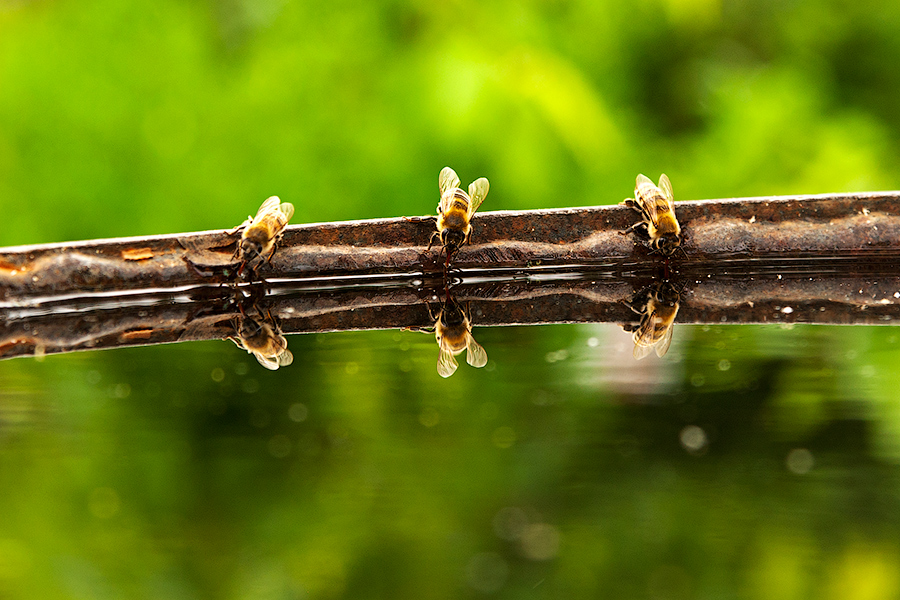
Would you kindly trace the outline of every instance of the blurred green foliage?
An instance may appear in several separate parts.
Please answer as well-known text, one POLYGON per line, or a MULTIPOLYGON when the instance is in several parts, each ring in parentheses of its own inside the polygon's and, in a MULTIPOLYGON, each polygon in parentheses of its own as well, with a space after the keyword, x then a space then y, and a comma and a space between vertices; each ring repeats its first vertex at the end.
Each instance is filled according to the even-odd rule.
POLYGON ((896 188, 899 119, 893 105, 900 91, 895 65, 900 53, 900 8, 891 2, 799 2, 668 0, 622 3, 597 1, 308 3, 273 0, 6 2, 0 4, 0 202, 5 218, 0 245, 224 228, 238 223, 270 194, 296 205, 295 223, 431 213, 439 168, 449 163, 467 180, 486 174, 494 184, 486 209, 520 209, 613 203, 630 194, 635 173, 670 174, 678 199, 896 188))
MULTIPOLYGON (((611 326, 474 330, 492 361, 481 371, 463 365, 450 381, 437 378, 435 339, 411 333, 382 332, 290 337, 294 365, 271 374, 226 342, 0 361, 0 598, 654 598, 900 598, 900 343, 893 328, 678 328, 667 360, 632 361, 628 335, 611 326)), ((649 0, 316 3, 281 0, 0 1, 0 245, 224 228, 238 224, 270 194, 296 205, 295 223, 433 212, 439 168, 451 164, 466 182, 484 174, 493 183, 485 210, 612 204, 631 193, 635 174, 670 174, 678 199, 897 188, 900 4, 883 1, 649 0)))

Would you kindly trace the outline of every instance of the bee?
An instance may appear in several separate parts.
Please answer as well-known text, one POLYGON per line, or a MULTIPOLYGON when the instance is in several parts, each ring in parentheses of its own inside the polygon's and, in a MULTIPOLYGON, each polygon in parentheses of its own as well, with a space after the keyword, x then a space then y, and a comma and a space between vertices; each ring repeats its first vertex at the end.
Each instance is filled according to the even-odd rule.
POLYGON ((255 356, 259 363, 267 369, 276 370, 280 367, 290 365, 293 360, 293 355, 287 348, 287 342, 271 314, 267 319, 262 317, 256 318, 243 314, 235 323, 235 335, 228 338, 240 348, 255 356))
POLYGON ((666 174, 661 175, 658 186, 643 174, 639 174, 636 179, 634 199, 629 198, 620 203, 630 207, 641 213, 642 221, 634 224, 622 233, 625 234, 636 229, 642 229, 649 239, 648 245, 654 250, 661 253, 666 257, 670 256, 679 248, 682 241, 681 228, 674 213, 674 198, 672 186, 666 174))
POLYGON ((255 270, 262 262, 269 261, 274 253, 277 242, 294 212, 294 206, 289 203, 282 203, 277 196, 272 196, 263 202, 259 209, 255 218, 251 217, 236 230, 242 230, 241 238, 235 251, 235 256, 240 256, 241 266, 238 272, 239 276, 247 265, 251 265, 251 269, 255 270))
POLYGON ((434 333, 439 347, 439 355, 437 365, 438 374, 445 378, 449 377, 457 370, 458 364, 454 356, 466 351, 466 362, 473 367, 480 368, 486 365, 488 359, 484 348, 475 341, 471 333, 472 325, 468 315, 468 310, 463 308, 453 297, 448 295, 436 317, 427 303, 429 315, 435 323, 431 328, 409 328, 419 331, 434 333))
POLYGON ((444 167, 441 171, 439 177, 439 187, 441 196, 437 211, 438 215, 436 223, 437 231, 433 233, 428 247, 429 251, 437 238, 443 244, 442 251, 446 251, 447 257, 446 267, 449 267, 451 256, 463 245, 469 242, 472 231, 471 221, 474 214, 484 200, 489 190, 489 183, 487 179, 482 177, 471 183, 468 188, 468 194, 459 187, 460 181, 455 171, 449 167, 444 167))
POLYGON ((633 341, 635 345, 633 352, 634 358, 639 360, 650 354, 651 350, 655 350, 657 356, 662 357, 666 354, 672 339, 673 326, 679 309, 680 292, 670 282, 666 281, 657 284, 638 295, 639 301, 631 303, 626 303, 633 311, 641 315, 640 325, 633 332, 633 341))

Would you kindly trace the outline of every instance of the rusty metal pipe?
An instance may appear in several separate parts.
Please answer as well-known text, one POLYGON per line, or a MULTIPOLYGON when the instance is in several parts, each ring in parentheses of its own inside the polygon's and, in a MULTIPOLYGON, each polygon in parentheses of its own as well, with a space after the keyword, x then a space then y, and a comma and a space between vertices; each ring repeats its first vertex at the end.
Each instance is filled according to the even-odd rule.
MULTIPOLYGON (((684 254, 672 258, 673 267, 685 271, 716 271, 727 261, 795 257, 852 256, 880 261, 900 247, 900 192, 863 193, 677 202, 676 211, 685 233, 684 254)), ((0 248, 0 300, 89 292, 132 290, 223 283, 234 279, 235 236, 222 230, 206 232, 0 248)), ((622 205, 571 209, 487 212, 475 215, 473 244, 462 248, 454 258, 454 266, 463 269, 494 267, 525 269, 538 265, 580 265, 586 268, 605 266, 623 269, 658 266, 661 261, 631 236, 619 233, 637 220, 636 212, 622 205)), ((259 269, 265 279, 421 272, 427 276, 441 272, 436 249, 424 254, 435 224, 431 216, 289 226, 270 264, 259 269)))

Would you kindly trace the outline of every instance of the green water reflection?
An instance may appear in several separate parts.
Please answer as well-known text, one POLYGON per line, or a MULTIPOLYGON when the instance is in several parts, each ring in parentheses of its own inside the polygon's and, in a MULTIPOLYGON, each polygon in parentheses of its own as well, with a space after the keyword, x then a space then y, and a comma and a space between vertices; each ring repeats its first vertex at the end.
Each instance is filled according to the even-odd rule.
POLYGON ((485 369, 462 367, 447 381, 434 371, 437 347, 429 336, 393 331, 288 337, 295 364, 272 373, 225 341, 12 360, 0 363, 0 515, 0 588, 4 597, 87 598, 321 598, 574 597, 701 598, 895 597, 900 590, 900 403, 897 398, 900 343, 894 327, 678 327, 667 358, 633 361, 630 335, 613 326, 557 326, 474 330, 491 357, 485 369))

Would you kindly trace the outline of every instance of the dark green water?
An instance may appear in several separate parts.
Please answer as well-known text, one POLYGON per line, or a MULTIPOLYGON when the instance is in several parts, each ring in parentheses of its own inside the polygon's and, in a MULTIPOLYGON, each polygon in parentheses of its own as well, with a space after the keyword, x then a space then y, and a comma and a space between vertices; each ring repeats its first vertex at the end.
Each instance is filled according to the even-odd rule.
POLYGON ((491 359, 482 370, 462 363, 454 376, 443 380, 436 373, 437 346, 432 336, 396 331, 288 336, 295 363, 272 373, 228 342, 207 342, 0 361, 0 594, 5 598, 810 598, 892 598, 900 592, 900 338, 897 327, 676 326, 672 347, 664 358, 632 359, 631 335, 612 325, 473 329, 491 359))

